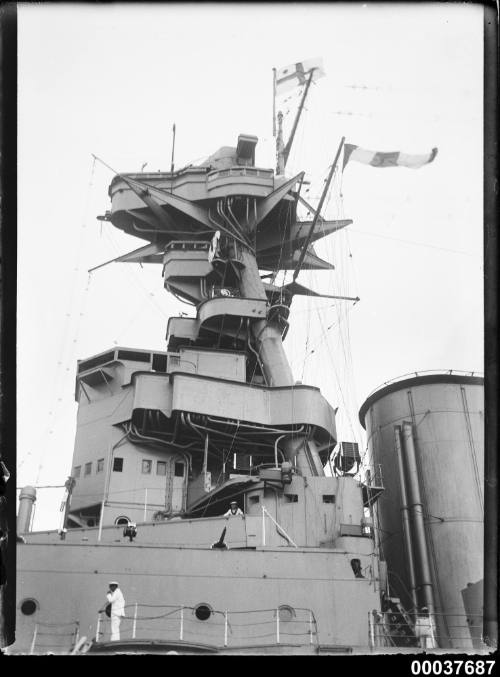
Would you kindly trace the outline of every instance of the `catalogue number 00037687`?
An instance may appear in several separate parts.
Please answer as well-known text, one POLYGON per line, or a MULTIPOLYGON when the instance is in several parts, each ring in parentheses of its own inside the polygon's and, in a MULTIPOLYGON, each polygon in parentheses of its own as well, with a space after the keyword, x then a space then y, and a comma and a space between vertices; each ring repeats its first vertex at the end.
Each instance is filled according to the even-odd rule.
POLYGON ((411 674, 416 675, 482 675, 486 676, 496 674, 494 670, 496 661, 492 660, 473 659, 469 660, 454 660, 446 659, 444 660, 435 659, 431 660, 413 660, 411 664, 411 674))

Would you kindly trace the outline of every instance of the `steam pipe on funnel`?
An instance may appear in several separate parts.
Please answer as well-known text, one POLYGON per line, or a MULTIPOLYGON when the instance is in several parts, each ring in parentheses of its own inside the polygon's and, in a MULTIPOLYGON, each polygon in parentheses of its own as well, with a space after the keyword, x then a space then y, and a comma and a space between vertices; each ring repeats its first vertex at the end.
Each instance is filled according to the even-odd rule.
POLYGON ((411 532, 407 493, 402 454, 401 433, 401 426, 394 426, 395 451, 397 462, 400 483, 401 499, 401 511, 403 534, 404 541, 407 559, 408 571, 410 582, 410 592, 415 610, 418 608, 418 601, 416 591, 416 581, 414 557, 414 551, 411 532))
POLYGON ((429 557, 426 539, 423 509, 417 470, 415 449, 413 436, 412 423, 404 421, 403 426, 403 443, 405 454, 411 514, 412 516, 416 546, 416 554, 420 572, 420 587, 422 591, 424 601, 430 616, 434 615, 435 607, 429 557))

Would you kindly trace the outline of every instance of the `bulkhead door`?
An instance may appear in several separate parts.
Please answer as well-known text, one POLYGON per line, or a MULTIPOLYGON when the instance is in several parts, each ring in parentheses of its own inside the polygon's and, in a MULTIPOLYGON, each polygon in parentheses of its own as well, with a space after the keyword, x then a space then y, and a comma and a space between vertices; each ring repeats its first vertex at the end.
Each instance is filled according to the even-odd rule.
POLYGON ((174 471, 172 475, 172 492, 171 509, 173 513, 182 511, 184 508, 185 481, 186 469, 186 463, 182 460, 176 460, 174 463, 174 471))

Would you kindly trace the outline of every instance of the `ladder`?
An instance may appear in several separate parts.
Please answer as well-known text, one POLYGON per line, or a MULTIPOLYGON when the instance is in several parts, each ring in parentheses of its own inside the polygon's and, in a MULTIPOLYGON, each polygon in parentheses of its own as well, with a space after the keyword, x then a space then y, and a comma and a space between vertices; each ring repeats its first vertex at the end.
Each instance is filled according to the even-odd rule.
POLYGON ((401 604, 399 598, 387 598, 388 610, 384 612, 384 619, 386 627, 386 633, 392 644, 399 647, 415 647, 419 645, 415 634, 414 623, 410 616, 401 604))

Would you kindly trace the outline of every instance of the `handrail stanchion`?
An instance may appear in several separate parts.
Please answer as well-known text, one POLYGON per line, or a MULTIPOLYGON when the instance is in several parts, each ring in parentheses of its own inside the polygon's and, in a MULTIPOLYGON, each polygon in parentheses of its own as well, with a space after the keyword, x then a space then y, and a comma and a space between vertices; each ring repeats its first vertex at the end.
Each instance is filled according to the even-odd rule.
POLYGON ((96 628, 96 641, 99 642, 99 637, 101 633, 100 631, 101 621, 101 616, 100 611, 98 614, 96 628))
POLYGON ((228 643, 228 614, 227 609, 224 613, 224 646, 226 647, 228 643))
POLYGON ((181 642, 183 640, 184 630, 184 608, 185 607, 181 606, 180 627, 180 638, 181 642))
POLYGON ((30 654, 31 656, 34 652, 35 644, 38 631, 38 624, 35 624, 35 625, 32 642, 30 648, 30 654))
POLYGON ((277 643, 280 643, 280 634, 279 615, 279 608, 277 608, 276 611, 276 639, 277 643))
POLYGON ((74 636, 73 645, 71 648, 74 649, 76 646, 79 640, 79 621, 76 621, 75 624, 74 636))
POLYGON ((312 616, 312 612, 313 611, 309 610, 309 628, 310 640, 310 644, 313 644, 313 631, 312 616))
POLYGON ((136 637, 136 627, 137 617, 138 603, 135 603, 134 612, 133 624, 132 631, 132 639, 135 639, 136 637))
POLYGON ((262 545, 265 546, 266 544, 265 522, 265 508, 266 507, 262 506, 262 545))

